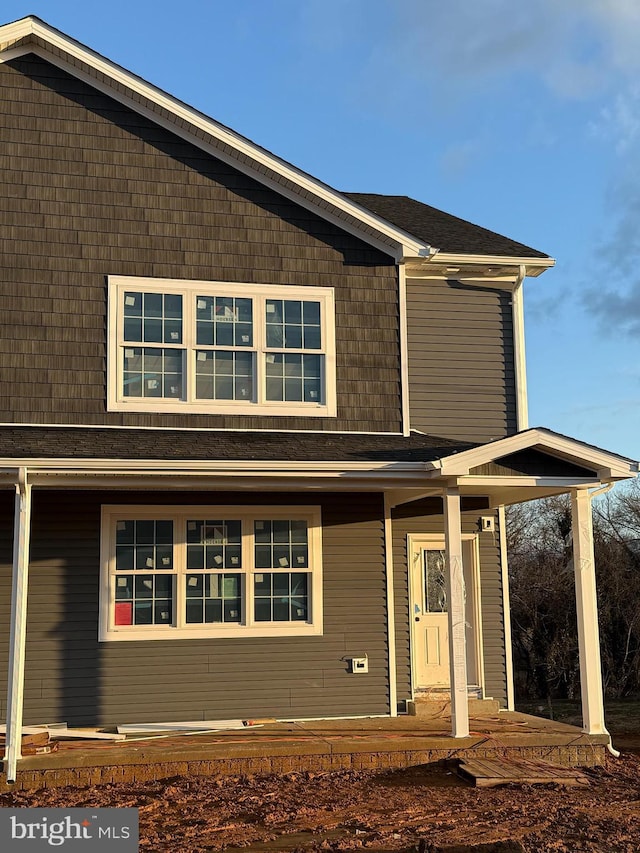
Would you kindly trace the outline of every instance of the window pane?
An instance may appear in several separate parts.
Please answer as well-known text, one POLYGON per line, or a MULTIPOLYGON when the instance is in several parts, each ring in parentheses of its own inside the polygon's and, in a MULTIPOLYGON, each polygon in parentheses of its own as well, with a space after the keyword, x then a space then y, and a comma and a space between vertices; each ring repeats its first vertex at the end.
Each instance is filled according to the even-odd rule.
POLYGON ((148 601, 146 602, 134 602, 134 623, 137 625, 144 625, 153 624, 153 601, 148 601))
POLYGON ((256 596, 271 596, 272 588, 272 581, 273 575, 270 573, 265 574, 259 573, 255 575, 255 585, 254 587, 256 596))
POLYGON ((200 568, 213 569, 232 568, 237 569, 242 568, 241 549, 241 520, 189 519, 187 523, 187 569, 194 569, 200 568))
POLYGON ((308 539, 307 522, 303 520, 283 520, 279 519, 270 521, 258 520, 254 521, 255 553, 255 568, 279 568, 283 569, 296 566, 301 567, 308 567, 308 539))
POLYGON ((183 350, 156 348, 134 348, 124 347, 124 361, 123 392, 126 397, 152 397, 181 398, 183 387, 183 350))
POLYGON ((305 328, 303 345, 304 349, 321 349, 321 335, 319 327, 313 327, 311 328, 305 328))
POLYGON ((186 607, 185 620, 187 624, 192 623, 197 623, 202 624, 203 620, 203 603, 202 599, 193 601, 189 600, 186 603, 186 607))
POLYGON ((139 575, 117 576, 115 580, 116 584, 114 612, 114 622, 116 626, 162 624, 171 626, 173 619, 173 607, 172 603, 173 589, 173 576, 156 576, 152 574, 137 574, 139 575))
POLYGON ((301 348, 320 349, 321 343, 320 303, 294 300, 266 300, 266 342, 268 348, 303 349, 301 348))
POLYGON ((141 342, 143 340, 142 335, 142 321, 138 318, 129 318, 125 317, 124 324, 124 340, 127 341, 141 342))
POLYGON ((249 347, 253 346, 253 318, 252 314, 253 300, 249 298, 197 296, 196 301, 196 337, 198 345, 249 347))
POLYGON ((306 621, 308 617, 308 593, 309 575, 305 573, 283 573, 276 572, 268 574, 257 573, 254 578, 255 621, 306 621))
POLYGON ((271 599, 266 599, 256 598, 255 600, 254 619, 256 622, 271 621, 271 599))
POLYGON ((162 317, 163 297, 161 293, 144 293, 143 298, 143 315, 146 317, 162 317))
POLYGON ((133 547, 121 546, 116 546, 116 570, 123 570, 128 571, 134 569, 135 559, 135 550, 133 547))
POLYGON ((322 356, 305 354, 283 353, 274 354, 266 353, 266 396, 267 400, 282 400, 296 402, 304 400, 308 402, 320 402, 321 394, 321 376, 322 356), (278 378, 284 374, 284 379, 278 378))
POLYGON ((205 601, 205 623, 221 623, 223 620, 223 601, 220 599, 209 599, 205 601))
POLYGON ((133 596, 133 575, 128 575, 126 576, 120 576, 116 578, 116 592, 115 594, 116 600, 132 600, 133 596))
POLYGON ((303 320, 305 327, 320 326, 320 303, 318 302, 305 301, 303 304, 303 320))
POLYGON ((293 324, 302 325, 302 303, 297 301, 286 301, 284 304, 284 315, 285 325, 293 324))
POLYGON ((173 566, 173 522, 169 520, 146 520, 120 520, 116 522, 116 571, 123 571, 157 569, 171 570, 173 566))
POLYGON ((143 338, 144 342, 159 343, 163 342, 163 325, 162 320, 158 318, 159 319, 145 319, 143 323, 143 338))
POLYGON ((125 317, 142 317, 142 294, 137 292, 125 292, 124 297, 124 313, 125 317))
POLYGON ((172 319, 182 319, 182 296, 178 294, 165 294, 164 299, 164 312, 165 318, 172 319))
POLYGON ((227 351, 196 351, 196 395, 198 399, 253 400, 253 358, 252 354, 227 351))
POLYGON ((234 574, 215 575, 190 574, 186 575, 186 621, 190 623, 217 622, 236 623, 241 621, 240 575, 234 574))
POLYGON ((299 402, 303 400, 303 384, 301 379, 287 378, 284 384, 284 399, 288 401, 299 402))
POLYGON ((254 525, 254 534, 256 543, 270 543, 272 540, 272 525, 270 521, 257 520, 254 525))
POLYGON ((124 297, 124 340, 149 343, 163 343, 182 344, 182 296, 178 294, 144 293, 125 292, 124 297))
POLYGON ((302 346, 302 327, 289 325, 285 325, 285 331, 284 346, 287 348, 291 348, 300 349, 302 346))

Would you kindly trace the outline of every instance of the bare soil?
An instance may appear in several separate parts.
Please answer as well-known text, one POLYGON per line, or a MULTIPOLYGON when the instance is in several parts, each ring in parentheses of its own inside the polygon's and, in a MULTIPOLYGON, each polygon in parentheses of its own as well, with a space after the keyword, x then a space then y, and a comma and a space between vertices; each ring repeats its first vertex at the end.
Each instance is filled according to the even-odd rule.
POLYGON ((618 759, 609 759, 605 767, 585 771, 590 784, 575 788, 518 785, 492 789, 476 789, 461 781, 454 772, 430 765, 400 771, 368 772, 296 773, 280 776, 199 778, 183 777, 157 782, 102 786, 82 789, 68 788, 0 794, 0 806, 138 807, 140 811, 140 850, 152 853, 222 851, 323 851, 356 850, 385 851, 412 850, 522 850, 528 853, 592 851, 611 853, 640 850, 640 757, 628 751, 618 759), (512 844, 491 847, 500 841, 512 844))

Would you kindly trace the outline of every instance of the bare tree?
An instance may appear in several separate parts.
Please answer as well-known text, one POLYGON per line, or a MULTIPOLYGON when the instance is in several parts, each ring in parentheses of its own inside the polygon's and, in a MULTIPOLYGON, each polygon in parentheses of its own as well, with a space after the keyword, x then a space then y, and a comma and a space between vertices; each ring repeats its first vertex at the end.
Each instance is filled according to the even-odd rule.
MULTIPOLYGON (((518 691, 520 696, 550 701, 555 698, 576 698, 579 694, 579 670, 569 501, 565 496, 511 507, 507 509, 514 657, 518 691)), ((627 696, 640 690, 640 487, 637 482, 594 500, 594 543, 598 588, 599 620, 605 693, 611 697, 627 696)))

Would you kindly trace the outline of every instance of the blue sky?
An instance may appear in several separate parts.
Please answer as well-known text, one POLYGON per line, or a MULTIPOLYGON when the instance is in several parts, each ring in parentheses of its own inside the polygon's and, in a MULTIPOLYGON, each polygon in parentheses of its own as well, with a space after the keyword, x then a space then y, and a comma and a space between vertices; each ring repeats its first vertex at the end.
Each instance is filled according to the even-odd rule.
POLYGON ((525 283, 530 424, 543 425, 637 459, 640 455, 640 8, 638 0, 475 0, 216 0, 132 0, 95 4, 80 0, 4 0, 1 17, 8 22, 32 13, 340 190, 406 194, 521 241, 556 257, 557 268, 525 283))

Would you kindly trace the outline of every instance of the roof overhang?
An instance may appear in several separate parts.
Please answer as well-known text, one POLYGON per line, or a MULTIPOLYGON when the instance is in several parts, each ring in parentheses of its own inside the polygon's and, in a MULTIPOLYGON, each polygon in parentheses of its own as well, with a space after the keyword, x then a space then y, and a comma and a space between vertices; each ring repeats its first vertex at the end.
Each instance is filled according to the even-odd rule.
POLYGON ((639 463, 545 429, 535 428, 430 462, 418 461, 259 461, 119 459, 13 458, 0 459, 0 487, 13 488, 25 472, 30 484, 41 488, 62 489, 226 490, 299 491, 348 491, 385 492, 392 496, 391 504, 397 504, 439 494, 447 487, 456 486, 462 496, 487 497, 490 506, 520 502, 613 482, 636 476, 639 463), (586 469, 571 476, 535 475, 473 474, 480 467, 528 448, 586 469))
POLYGON ((434 471, 434 476, 445 477, 469 477, 471 469, 497 460, 505 456, 522 450, 535 449, 577 465, 592 469, 600 481, 607 482, 632 477, 638 474, 638 462, 637 462, 543 428, 531 428, 520 433, 442 458, 434 462, 426 463, 434 471))
POLYGON ((435 251, 431 256, 422 258, 405 258, 406 276, 412 278, 443 277, 463 281, 467 280, 490 287, 492 283, 498 283, 503 287, 521 280, 523 267, 525 276, 536 277, 555 265, 555 258, 521 257, 472 254, 454 254, 435 251))
POLYGON ((432 256, 434 248, 357 204, 329 186, 109 60, 34 16, 27 17, 0 27, 0 62, 6 62, 30 53, 37 55, 212 155, 382 251, 399 261, 403 257, 419 258, 432 256))

